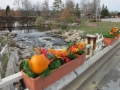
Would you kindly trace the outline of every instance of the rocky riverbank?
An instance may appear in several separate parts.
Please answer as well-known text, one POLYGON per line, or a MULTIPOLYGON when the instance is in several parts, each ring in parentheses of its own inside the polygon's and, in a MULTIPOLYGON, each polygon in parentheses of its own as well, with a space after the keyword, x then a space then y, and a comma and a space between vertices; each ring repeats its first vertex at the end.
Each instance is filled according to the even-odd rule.
POLYGON ((34 54, 34 52, 33 48, 36 47, 41 47, 50 48, 59 49, 65 47, 69 43, 67 42, 74 41, 78 41, 78 43, 81 39, 84 33, 83 31, 77 30, 62 31, 58 30, 53 30, 51 31, 41 32, 37 33, 39 32, 23 33, 17 33, 1 32, 0 35, 0 39, 1 47, 5 46, 4 45, 8 43, 10 47, 10 52, 11 52, 17 49, 18 50, 20 59, 28 58, 31 57, 32 54, 34 54))
POLYGON ((56 30, 48 31, 45 33, 49 33, 53 35, 53 36, 57 36, 64 37, 65 38, 65 42, 75 41, 80 42, 80 41, 84 35, 84 31, 79 30, 75 30, 71 29, 72 30, 64 31, 56 30))
POLYGON ((84 33, 83 31, 77 30, 62 31, 60 30, 51 30, 53 31, 39 32, 23 33, 18 33, 14 32, 16 33, 2 32, 0 34, 0 43, 2 48, 5 44, 9 43, 10 49, 11 52, 17 49, 19 53, 19 55, 21 59, 28 58, 33 54, 34 54, 34 52, 33 48, 36 47, 41 47, 50 48, 59 49, 65 47, 69 43, 67 42, 73 41, 77 41, 78 43, 81 39, 84 33))

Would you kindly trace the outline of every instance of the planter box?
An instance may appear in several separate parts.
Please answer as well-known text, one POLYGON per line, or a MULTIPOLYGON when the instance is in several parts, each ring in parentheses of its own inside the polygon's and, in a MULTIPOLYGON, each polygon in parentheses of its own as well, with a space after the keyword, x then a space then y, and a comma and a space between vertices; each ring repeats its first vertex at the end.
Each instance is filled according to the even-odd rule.
POLYGON ((115 38, 105 38, 105 36, 103 40, 105 44, 109 46, 110 45, 111 45, 118 40, 118 38, 114 39, 115 38))
POLYGON ((80 57, 73 60, 59 67, 59 68, 52 71, 51 75, 43 79, 39 77, 35 79, 31 78, 30 78, 22 71, 21 71, 23 75, 23 79, 25 83, 27 88, 30 90, 44 90, 42 89, 46 88, 60 79, 71 72, 72 71, 74 70, 83 64, 85 60, 86 54, 82 55, 80 57))
POLYGON ((82 63, 83 65, 86 59, 86 53, 82 55, 82 63))
POLYGON ((42 88, 43 84, 42 86, 43 83, 43 81, 40 77, 33 79, 34 78, 29 78, 23 71, 21 71, 24 82, 26 87, 30 90, 43 90, 42 88))

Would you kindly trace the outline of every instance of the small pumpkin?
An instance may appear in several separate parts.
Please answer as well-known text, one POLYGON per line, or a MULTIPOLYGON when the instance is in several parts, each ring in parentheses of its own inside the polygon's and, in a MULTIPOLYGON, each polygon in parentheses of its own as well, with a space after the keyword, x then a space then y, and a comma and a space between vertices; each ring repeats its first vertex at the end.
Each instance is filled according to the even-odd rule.
POLYGON ((32 60, 28 60, 30 61, 28 62, 30 66, 30 69, 36 74, 40 74, 41 73, 48 68, 49 62, 49 60, 42 54, 35 54, 37 55, 33 55, 31 59, 32 60))

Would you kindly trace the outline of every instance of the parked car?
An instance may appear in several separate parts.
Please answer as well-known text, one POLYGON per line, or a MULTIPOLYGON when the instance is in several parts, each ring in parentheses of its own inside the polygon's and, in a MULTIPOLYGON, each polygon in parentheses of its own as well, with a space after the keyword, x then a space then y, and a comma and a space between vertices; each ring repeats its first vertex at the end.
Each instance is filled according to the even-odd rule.
POLYGON ((103 17, 106 18, 106 19, 110 17, 108 16, 103 17))

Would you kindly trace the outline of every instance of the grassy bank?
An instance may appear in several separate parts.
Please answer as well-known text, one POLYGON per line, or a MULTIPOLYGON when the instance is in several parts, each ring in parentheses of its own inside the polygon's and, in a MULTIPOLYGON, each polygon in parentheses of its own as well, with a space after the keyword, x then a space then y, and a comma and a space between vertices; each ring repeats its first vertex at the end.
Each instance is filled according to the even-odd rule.
POLYGON ((85 31, 85 35, 87 33, 93 33, 91 34, 98 33, 108 33, 109 29, 110 31, 112 26, 119 27, 120 29, 120 22, 91 22, 97 24, 97 27, 88 26, 84 23, 86 23, 86 20, 82 20, 81 23, 82 24, 78 27, 74 27, 72 28, 80 30, 85 31))
POLYGON ((1 75, 3 79, 5 77, 6 67, 7 69, 8 58, 7 54, 3 54, 2 59, 1 58, 2 62, 1 60, 2 64, 3 68, 2 66, 3 73, 1 75))

